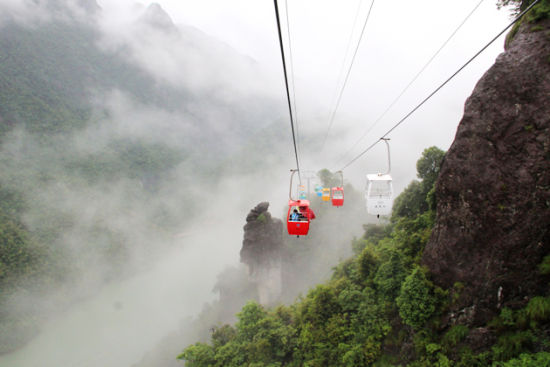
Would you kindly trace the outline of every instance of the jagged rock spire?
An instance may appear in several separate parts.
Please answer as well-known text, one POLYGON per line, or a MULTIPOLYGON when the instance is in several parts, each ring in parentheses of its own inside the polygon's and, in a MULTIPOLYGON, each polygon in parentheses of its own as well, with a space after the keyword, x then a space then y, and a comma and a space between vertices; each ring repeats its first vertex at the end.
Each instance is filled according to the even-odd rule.
POLYGON ((249 213, 246 218, 246 224, 244 227, 244 233, 243 246, 240 253, 241 261, 249 266, 249 272, 251 279, 257 283, 260 302, 264 304, 268 304, 280 296, 281 288, 281 253, 283 246, 283 222, 279 219, 273 218, 267 210, 269 206, 269 202, 261 202, 253 209, 249 213))

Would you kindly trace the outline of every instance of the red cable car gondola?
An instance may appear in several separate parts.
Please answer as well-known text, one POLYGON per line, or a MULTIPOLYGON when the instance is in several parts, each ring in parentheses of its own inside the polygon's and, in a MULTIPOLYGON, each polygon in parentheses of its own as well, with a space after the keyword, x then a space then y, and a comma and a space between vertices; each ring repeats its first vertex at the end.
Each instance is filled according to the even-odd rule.
POLYGON ((336 172, 340 174, 342 179, 341 182, 341 186, 333 187, 332 190, 332 196, 331 194, 332 201, 332 205, 337 207, 342 206, 343 206, 344 200, 344 190, 343 185, 344 187, 343 178, 343 172, 341 171, 336 172))
POLYGON ((343 187, 333 187, 332 190, 332 205, 338 207, 343 206, 344 200, 344 191, 343 187))
POLYGON ((307 200, 294 200, 292 197, 292 182, 294 174, 297 170, 291 170, 292 172, 290 183, 289 200, 289 207, 287 215, 287 230, 289 235, 304 236, 308 234, 311 219, 315 219, 315 215, 310 208, 310 202, 307 200))
POLYGON ((310 221, 309 206, 309 200, 296 200, 289 199, 289 208, 287 216, 287 230, 289 235, 294 235, 298 236, 303 235, 307 235, 309 230, 310 221))

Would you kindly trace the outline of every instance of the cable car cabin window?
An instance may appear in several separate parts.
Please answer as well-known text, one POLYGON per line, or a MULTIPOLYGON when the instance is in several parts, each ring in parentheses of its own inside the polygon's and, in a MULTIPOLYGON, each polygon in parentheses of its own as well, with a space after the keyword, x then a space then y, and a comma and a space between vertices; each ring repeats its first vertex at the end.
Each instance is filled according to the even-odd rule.
POLYGON ((343 193, 343 192, 339 190, 334 190, 336 191, 333 191, 332 195, 333 199, 342 199, 344 198, 343 193))
POLYGON ((369 197, 391 197, 392 195, 392 185, 391 181, 370 181, 369 183, 368 194, 369 197))
POLYGON ((300 212, 300 210, 298 206, 291 206, 288 221, 295 222, 308 222, 307 213, 303 212, 300 212), (296 212, 293 211, 296 210, 296 212))

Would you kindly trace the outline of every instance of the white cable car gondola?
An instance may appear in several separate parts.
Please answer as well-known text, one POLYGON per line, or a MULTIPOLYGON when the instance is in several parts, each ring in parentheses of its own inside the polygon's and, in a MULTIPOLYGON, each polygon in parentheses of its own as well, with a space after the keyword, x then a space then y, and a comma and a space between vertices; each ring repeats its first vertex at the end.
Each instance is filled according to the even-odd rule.
POLYGON ((390 154, 389 145, 386 139, 382 138, 386 144, 388 157, 388 170, 386 173, 368 174, 366 175, 367 181, 365 196, 367 209, 367 212, 378 217, 391 215, 393 200, 393 193, 392 178, 390 174, 391 168, 390 154))

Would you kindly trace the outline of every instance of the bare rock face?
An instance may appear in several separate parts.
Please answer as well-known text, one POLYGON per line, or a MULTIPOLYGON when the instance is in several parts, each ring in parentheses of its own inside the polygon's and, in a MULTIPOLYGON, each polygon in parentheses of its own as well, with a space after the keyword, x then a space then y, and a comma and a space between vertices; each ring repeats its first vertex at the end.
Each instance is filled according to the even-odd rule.
POLYGON ((246 219, 246 224, 244 227, 244 233, 243 246, 240 253, 241 258, 241 262, 247 264, 252 273, 259 266, 265 265, 281 257, 281 252, 283 244, 282 237, 282 220, 273 218, 267 210, 269 206, 269 202, 262 202, 249 212, 246 219))
POLYGON ((437 217, 433 234, 423 253, 423 263, 429 267, 436 283, 447 288, 460 281, 464 286, 457 308, 474 308, 470 324, 476 326, 483 325, 497 313, 500 307, 523 305, 530 296, 542 293, 548 286, 549 279, 540 275, 537 267, 550 248, 550 20, 538 23, 544 30, 531 32, 532 24, 524 24, 504 53, 499 56, 495 64, 480 80, 465 106, 465 111, 454 141, 444 160, 436 187, 437 217))
POLYGON ((244 227, 244 233, 243 246, 240 253, 241 261, 248 265, 250 277, 257 285, 257 289, 260 303, 265 304, 270 304, 280 296, 282 280, 281 269, 283 242, 283 224, 281 220, 276 218, 272 218, 271 214, 267 211, 270 203, 262 202, 249 212, 246 219, 246 224, 244 227))

